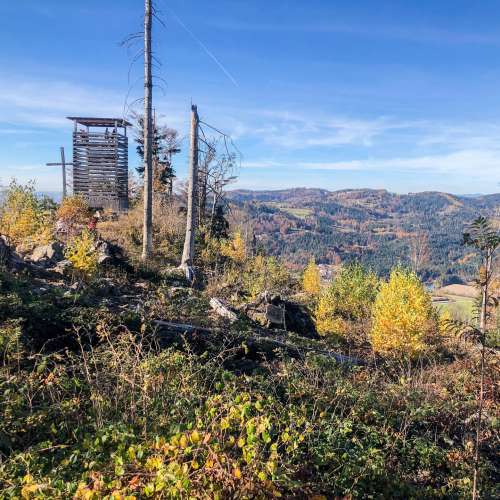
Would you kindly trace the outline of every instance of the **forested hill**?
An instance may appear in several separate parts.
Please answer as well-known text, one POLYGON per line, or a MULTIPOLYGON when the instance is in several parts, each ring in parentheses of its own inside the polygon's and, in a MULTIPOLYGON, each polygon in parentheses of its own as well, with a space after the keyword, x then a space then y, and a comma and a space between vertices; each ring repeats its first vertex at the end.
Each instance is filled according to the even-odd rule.
POLYGON ((437 192, 412 193, 404 195, 391 193, 385 190, 362 189, 334 191, 319 189, 296 188, 276 191, 259 191, 237 190, 229 192, 229 200, 250 214, 258 242, 272 254, 284 257, 292 264, 304 265, 312 254, 318 263, 331 264, 357 259, 368 265, 381 274, 386 274, 394 264, 411 265, 416 247, 423 247, 424 254, 418 267, 424 280, 440 280, 445 283, 452 282, 458 278, 469 279, 473 272, 472 258, 467 249, 461 246, 462 234, 467 224, 480 214, 493 218, 500 218, 500 194, 469 197, 437 192))

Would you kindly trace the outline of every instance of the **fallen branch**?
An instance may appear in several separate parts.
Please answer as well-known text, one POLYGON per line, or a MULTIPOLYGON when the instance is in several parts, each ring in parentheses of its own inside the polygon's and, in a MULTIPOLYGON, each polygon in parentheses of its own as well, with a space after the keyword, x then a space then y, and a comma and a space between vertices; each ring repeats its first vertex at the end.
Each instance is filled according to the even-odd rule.
POLYGON ((210 299, 210 305, 213 310, 220 316, 227 319, 233 324, 238 318, 237 314, 228 307, 224 305, 220 299, 214 297, 210 299))
MULTIPOLYGON (((366 365, 365 361, 361 359, 326 350, 313 347, 305 347, 282 341, 268 336, 253 334, 248 336, 233 334, 233 340, 244 343, 248 350, 252 351, 252 354, 264 353, 269 355, 277 348, 285 350, 287 354, 293 357, 303 359, 307 353, 321 355, 334 360, 339 363, 359 366, 366 365)), ((157 320, 153 322, 158 328, 159 336, 161 340, 168 340, 164 337, 169 335, 169 340, 175 340, 171 334, 175 337, 181 337, 186 334, 197 336, 191 338, 192 341, 214 341, 223 334, 226 341, 231 334, 219 328, 210 328, 187 324, 167 322, 161 320, 157 320)))

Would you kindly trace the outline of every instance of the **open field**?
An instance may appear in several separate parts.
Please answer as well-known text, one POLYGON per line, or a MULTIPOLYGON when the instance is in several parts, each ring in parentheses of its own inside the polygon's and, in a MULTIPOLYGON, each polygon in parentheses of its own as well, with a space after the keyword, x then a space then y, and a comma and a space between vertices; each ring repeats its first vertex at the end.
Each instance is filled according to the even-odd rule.
POLYGON ((310 209, 304 208, 282 207, 281 206, 280 210, 301 219, 304 219, 309 216, 313 215, 314 211, 310 209))
POLYGON ((451 314, 452 318, 463 321, 468 321, 473 319, 475 311, 474 310, 474 306, 475 302, 473 298, 453 295, 447 295, 443 301, 433 301, 439 312, 447 311, 451 314))
POLYGON ((272 201, 265 204, 277 210, 279 210, 292 216, 300 219, 304 219, 314 214, 314 210, 309 208, 297 207, 293 207, 286 205, 288 204, 272 201))

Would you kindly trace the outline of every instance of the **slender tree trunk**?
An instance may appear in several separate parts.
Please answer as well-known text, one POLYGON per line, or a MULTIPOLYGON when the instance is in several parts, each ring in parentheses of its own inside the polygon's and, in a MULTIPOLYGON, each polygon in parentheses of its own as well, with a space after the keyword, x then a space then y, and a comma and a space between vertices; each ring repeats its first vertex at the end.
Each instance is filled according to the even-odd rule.
POLYGON ((212 237, 213 227, 217 205, 219 200, 219 198, 216 192, 216 190, 214 190, 213 194, 212 205, 210 211, 210 215, 209 224, 208 235, 210 239, 212 237))
POLYGON ((152 70, 151 62, 152 56, 151 40, 152 22, 152 0, 145 0, 144 37, 144 65, 145 77, 144 86, 145 90, 144 99, 144 191, 143 195, 144 209, 143 238, 142 259, 147 260, 150 256, 152 252, 152 193, 153 189, 152 146, 152 70))
POLYGON ((62 176, 63 189, 62 196, 63 201, 67 196, 67 188, 66 173, 66 169, 65 152, 64 147, 61 147, 60 150, 61 156, 62 176))
POLYGON ((485 360, 485 349, 487 321, 487 306, 489 289, 488 291, 491 269, 491 265, 492 255, 487 251, 485 262, 485 267, 483 281, 481 285, 481 289, 482 295, 480 316, 481 348, 480 373, 479 403, 478 414, 476 424, 476 438, 474 464, 473 489, 472 498, 475 500, 479 498, 479 457, 481 441, 482 418, 484 399, 484 382, 485 360))
POLYGON ((194 256, 194 249, 196 222, 197 188, 198 180, 198 115, 196 106, 192 104, 191 121, 191 144, 188 187, 187 213, 187 217, 185 239, 181 263, 181 267, 185 269, 187 277, 192 279, 192 268, 194 256))
POLYGON ((199 184, 199 195, 198 218, 198 224, 202 226, 205 216, 206 212, 207 196, 207 168, 205 167, 201 173, 201 178, 199 184))

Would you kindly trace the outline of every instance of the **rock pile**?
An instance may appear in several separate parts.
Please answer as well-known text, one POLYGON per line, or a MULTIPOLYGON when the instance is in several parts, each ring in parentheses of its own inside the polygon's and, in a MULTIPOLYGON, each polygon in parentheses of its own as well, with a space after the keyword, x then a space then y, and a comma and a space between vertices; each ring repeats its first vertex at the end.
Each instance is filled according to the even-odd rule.
MULTIPOLYGON (((65 275, 71 271, 71 262, 64 257, 64 244, 58 241, 52 242, 48 244, 35 247, 32 252, 24 256, 18 253, 15 248, 10 242, 7 236, 0 234, 0 266, 5 266, 9 269, 14 270, 19 270, 29 268, 41 272, 50 271, 65 275)), ((123 255, 121 248, 104 240, 98 239, 95 244, 95 250, 97 254, 97 261, 100 266, 113 265, 119 265, 126 266, 126 260, 123 255)))

